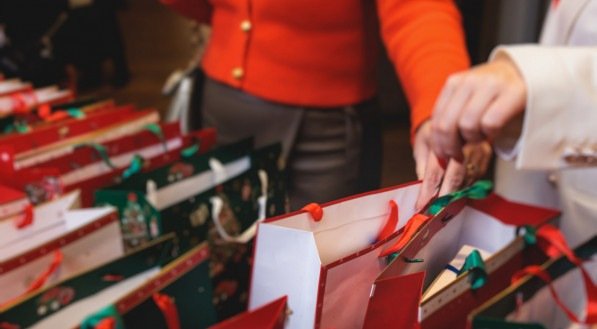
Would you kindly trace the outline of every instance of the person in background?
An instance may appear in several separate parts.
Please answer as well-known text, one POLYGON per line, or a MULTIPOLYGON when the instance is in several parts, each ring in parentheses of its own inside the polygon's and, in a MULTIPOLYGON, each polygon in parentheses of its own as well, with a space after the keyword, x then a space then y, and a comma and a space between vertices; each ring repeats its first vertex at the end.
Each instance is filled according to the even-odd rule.
POLYGON ((160 0, 176 11, 196 21, 212 24, 212 33, 201 64, 207 78, 203 91, 202 118, 204 125, 218 128, 218 143, 229 143, 245 137, 254 136, 258 145, 282 141, 289 177, 289 194, 292 210, 311 202, 323 202, 376 188, 380 185, 381 159, 381 135, 375 76, 376 58, 376 33, 380 33, 402 83, 411 107, 412 128, 415 152, 421 178, 430 152, 427 131, 418 128, 430 115, 434 101, 446 78, 451 74, 469 67, 459 12, 452 0, 379 0, 375 1, 347 0, 322 1, 316 0, 295 1, 285 0, 246 1, 160 0))
MULTIPOLYGON (((505 197, 528 203, 562 208, 561 228, 569 243, 575 246, 593 237, 597 232, 597 0, 552 1, 539 44, 501 46, 494 50, 488 62, 461 73, 450 76, 437 101, 430 124, 432 148, 439 159, 463 158, 463 144, 491 140, 502 159, 497 164, 496 191, 505 197)), ((426 185, 436 185, 435 177, 428 176, 423 180, 426 185)))

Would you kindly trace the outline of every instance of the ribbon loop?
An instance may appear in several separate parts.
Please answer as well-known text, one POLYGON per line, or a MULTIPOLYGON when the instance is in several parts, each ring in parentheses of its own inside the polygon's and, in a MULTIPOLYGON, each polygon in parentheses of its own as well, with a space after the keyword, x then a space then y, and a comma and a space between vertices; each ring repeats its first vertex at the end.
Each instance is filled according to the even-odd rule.
POLYGON ((180 322, 178 312, 174 299, 167 295, 158 293, 153 293, 153 299, 155 303, 161 311, 166 321, 167 327, 169 329, 181 329, 180 322))
POLYGON ((314 221, 318 222, 322 220, 323 216, 323 210, 321 206, 319 204, 315 203, 310 203, 303 207, 301 210, 309 213, 314 221))
POLYGON ((399 221, 399 211, 397 203, 393 200, 390 200, 389 204, 390 208, 389 214, 385 224, 381 229, 379 233, 376 241, 382 241, 386 239, 393 234, 399 221))
POLYGON ((96 152, 100 157, 105 164, 112 169, 115 169, 116 167, 111 161, 108 152, 107 148, 103 145, 96 143, 83 143, 75 146, 75 148, 89 147, 96 151, 96 152))
POLYGON ((481 180, 476 182, 469 187, 463 189, 443 196, 438 198, 430 204, 429 208, 426 212, 431 215, 435 215, 441 211, 445 207, 449 204, 455 201, 463 198, 476 199, 482 199, 488 196, 491 191, 493 187, 492 181, 485 180, 481 180))
POLYGON ((471 289, 474 290, 478 289, 482 287, 486 284, 488 277, 484 261, 479 251, 475 249, 467 256, 463 265, 461 269, 459 270, 458 275, 460 275, 469 272, 469 281, 471 284, 471 289))
POLYGON ((123 171, 122 176, 123 179, 127 179, 134 175, 134 174, 139 173, 142 169, 144 164, 144 160, 140 155, 136 154, 135 154, 131 160, 131 162, 129 166, 123 171))
POLYGON ((161 142, 164 148, 164 151, 167 152, 168 150, 166 140, 162 129, 159 124, 153 123, 146 126, 145 127, 146 131, 147 130, 156 136, 161 142))

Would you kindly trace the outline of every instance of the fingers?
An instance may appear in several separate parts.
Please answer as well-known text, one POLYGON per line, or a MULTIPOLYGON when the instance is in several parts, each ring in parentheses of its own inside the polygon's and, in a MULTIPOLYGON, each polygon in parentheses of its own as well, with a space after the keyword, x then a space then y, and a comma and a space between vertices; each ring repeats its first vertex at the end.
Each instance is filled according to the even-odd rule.
POLYGON ((496 99, 491 104, 483 114, 479 121, 482 132, 490 139, 495 139, 511 119, 518 115, 525 106, 526 96, 521 88, 511 87, 507 87, 507 89, 502 90, 496 99))
POLYGON ((448 79, 446 86, 446 93, 442 92, 442 99, 438 103, 434 112, 432 122, 432 129, 434 133, 432 135, 433 148, 439 158, 462 158, 460 138, 458 130, 458 122, 461 110, 468 101, 473 91, 474 85, 467 81, 467 75, 454 75, 448 79))
POLYGON ((458 129, 465 142, 470 143, 479 142, 486 139, 481 126, 481 121, 487 110, 497 97, 499 92, 499 88, 497 83, 490 79, 483 84, 478 86, 461 112, 461 114, 458 120, 458 129))
POLYGON ((463 164, 455 160, 451 160, 448 164, 444 178, 439 191, 439 197, 453 192, 459 190, 463 186, 465 178, 465 168, 463 164))
POLYGON ((415 161, 417 178, 421 181, 424 177, 424 175, 427 164, 427 159, 429 155, 430 149, 430 129, 429 120, 420 126, 416 133, 413 146, 413 154, 415 161))
POLYGON ((426 167, 424 173, 422 185, 415 205, 415 209, 418 213, 423 209, 432 198, 436 196, 439 187, 442 181, 444 171, 439 164, 436 158, 432 152, 428 152, 428 157, 426 161, 426 167))

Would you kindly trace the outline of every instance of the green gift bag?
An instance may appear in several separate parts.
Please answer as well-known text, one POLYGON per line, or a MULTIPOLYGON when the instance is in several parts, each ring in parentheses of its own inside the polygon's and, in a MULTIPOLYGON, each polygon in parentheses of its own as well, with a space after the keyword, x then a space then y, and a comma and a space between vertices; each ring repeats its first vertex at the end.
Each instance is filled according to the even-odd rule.
POLYGON ((215 175, 210 171, 209 160, 214 158, 231 167, 235 174, 249 170, 250 166, 250 161, 246 159, 252 147, 252 142, 247 140, 236 144, 214 150, 202 155, 192 155, 169 165, 148 172, 136 174, 119 184, 96 192, 96 204, 109 204, 118 208, 120 216, 124 242, 127 249, 131 249, 143 244, 165 233, 175 231, 177 226, 175 217, 164 220, 163 210, 171 207, 182 204, 199 194, 214 187, 217 183, 215 175))
POLYGON ((132 282, 143 282, 147 276, 156 271, 155 269, 174 260, 176 252, 174 235, 170 234, 158 239, 139 249, 133 251, 127 255, 118 259, 62 281, 49 287, 25 296, 0 309, 0 324, 4 324, 19 328, 31 327, 36 328, 71 328, 77 325, 77 317, 83 316, 81 309, 89 308, 107 298, 121 290, 119 286, 132 282))
POLYGON ((117 329, 151 328, 156 329, 205 328, 215 323, 216 318, 212 302, 212 294, 209 271, 209 247, 204 243, 192 249, 163 268, 143 284, 129 291, 123 296, 114 302, 87 316, 80 325, 80 329, 89 329, 94 328, 103 321, 113 321, 117 329))
POLYGON ((221 148, 195 158, 183 164, 178 164, 136 177, 118 186, 97 193, 96 200, 107 202, 121 208, 123 215, 126 208, 122 208, 127 193, 135 193, 137 199, 146 202, 140 208, 147 207, 151 212, 147 212, 161 218, 161 232, 176 232, 181 250, 186 250, 204 241, 208 241, 211 251, 210 266, 214 292, 213 300, 220 321, 245 310, 247 305, 252 245, 252 241, 258 221, 284 212, 286 199, 284 172, 279 168, 281 149, 280 145, 274 145, 250 152, 250 144, 242 143, 221 148), (172 176, 173 168, 182 168, 183 165, 195 174, 172 176), (138 191, 146 185, 153 185, 147 192, 138 191), (189 192, 191 185, 194 192, 189 192), (120 200, 118 205, 114 200, 120 200))

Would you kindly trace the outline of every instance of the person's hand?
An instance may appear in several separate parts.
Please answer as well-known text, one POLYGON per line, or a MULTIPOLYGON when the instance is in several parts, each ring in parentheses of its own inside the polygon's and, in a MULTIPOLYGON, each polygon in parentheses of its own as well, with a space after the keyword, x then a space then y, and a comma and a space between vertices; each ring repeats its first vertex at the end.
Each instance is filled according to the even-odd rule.
POLYGON ((437 158, 463 160, 463 146, 468 143, 475 143, 494 140, 511 120, 523 113, 527 97, 526 86, 522 77, 513 62, 503 55, 491 62, 475 67, 470 70, 453 75, 448 79, 437 101, 431 121, 431 146, 437 158))
POLYGON ((467 144, 463 151, 463 155, 464 161, 460 162, 453 159, 448 162, 445 168, 442 165, 431 149, 431 125, 428 120, 420 126, 415 136, 413 147, 417 177, 423 181, 415 206, 416 211, 420 211, 433 197, 448 194, 472 183, 479 178, 484 175, 487 170, 492 154, 491 146, 486 142, 467 144))

